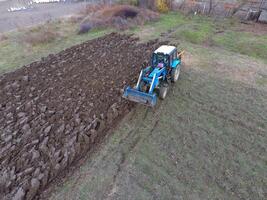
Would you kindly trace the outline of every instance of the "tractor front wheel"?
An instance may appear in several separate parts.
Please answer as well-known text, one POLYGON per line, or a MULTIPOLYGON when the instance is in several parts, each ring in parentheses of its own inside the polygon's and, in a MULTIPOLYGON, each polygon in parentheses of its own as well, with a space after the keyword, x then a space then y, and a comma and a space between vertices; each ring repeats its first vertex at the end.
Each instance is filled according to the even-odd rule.
POLYGON ((180 67, 177 66, 175 69, 172 69, 171 74, 171 81, 175 83, 176 82, 178 81, 180 73, 180 67))
POLYGON ((166 98, 168 91, 168 86, 166 85, 162 85, 159 90, 159 96, 161 100, 162 98, 162 100, 166 98))

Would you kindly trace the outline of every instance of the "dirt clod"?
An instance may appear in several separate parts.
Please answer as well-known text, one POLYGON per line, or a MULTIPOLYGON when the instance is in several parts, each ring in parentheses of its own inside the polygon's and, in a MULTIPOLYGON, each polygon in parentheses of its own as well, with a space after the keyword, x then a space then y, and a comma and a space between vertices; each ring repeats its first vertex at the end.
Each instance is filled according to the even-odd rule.
POLYGON ((11 200, 23 200, 25 195, 25 191, 20 187, 15 194, 14 198, 11 200))

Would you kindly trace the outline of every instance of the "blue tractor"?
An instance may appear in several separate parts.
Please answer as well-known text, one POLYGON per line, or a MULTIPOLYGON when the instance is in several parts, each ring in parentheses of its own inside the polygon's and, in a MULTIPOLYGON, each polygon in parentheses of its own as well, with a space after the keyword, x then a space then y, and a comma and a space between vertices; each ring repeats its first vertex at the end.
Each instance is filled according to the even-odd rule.
POLYGON ((133 89, 129 86, 124 90, 123 97, 131 101, 151 106, 155 106, 157 102, 157 95, 161 99, 165 99, 166 95, 167 95, 169 83, 171 82, 175 83, 178 79, 180 74, 181 62, 182 54, 185 52, 178 52, 176 47, 172 46, 163 45, 156 50, 153 54, 151 60, 151 66, 146 67, 146 68, 141 70, 136 86, 133 89))

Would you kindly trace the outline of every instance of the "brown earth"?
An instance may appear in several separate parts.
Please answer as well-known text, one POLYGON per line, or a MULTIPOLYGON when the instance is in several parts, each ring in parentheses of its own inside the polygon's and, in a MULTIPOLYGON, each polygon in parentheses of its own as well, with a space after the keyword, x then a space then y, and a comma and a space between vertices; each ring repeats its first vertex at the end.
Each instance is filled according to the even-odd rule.
POLYGON ((146 43, 137 43, 137 39, 129 36, 112 33, 112 34, 69 48, 55 55, 51 55, 36 62, 0 77, 0 160, 1 164, 0 173, 0 199, 30 199, 37 198, 41 191, 61 172, 92 148, 99 139, 103 137, 107 129, 113 126, 117 119, 127 113, 133 105, 121 99, 121 93, 124 86, 135 82, 142 64, 147 64, 151 53, 159 44, 156 40, 146 43))
POLYGON ((238 26, 237 31, 243 31, 250 32, 256 35, 266 35, 267 33, 267 24, 252 22, 248 22, 250 23, 240 23, 239 28, 238 26))
MULTIPOLYGON (((75 21, 79 21, 78 19, 81 17, 82 19, 81 25, 88 25, 92 28, 107 27, 116 28, 120 30, 125 30, 129 28, 134 27, 137 25, 143 25, 147 22, 156 21, 159 19, 159 14, 155 12, 150 10, 129 5, 104 5, 98 4, 100 5, 88 5, 81 13, 82 16, 77 16, 77 19, 75 21)), ((73 19, 75 18, 73 15, 73 19)))

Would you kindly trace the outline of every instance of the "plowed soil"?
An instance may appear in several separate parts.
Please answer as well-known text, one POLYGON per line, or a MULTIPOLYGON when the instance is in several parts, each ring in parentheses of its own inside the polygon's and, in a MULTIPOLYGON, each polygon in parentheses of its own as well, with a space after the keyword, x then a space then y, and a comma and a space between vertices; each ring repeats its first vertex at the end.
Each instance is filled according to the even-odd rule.
POLYGON ((137 38, 113 33, 98 39, 92 40, 65 50, 55 55, 51 55, 11 73, 5 74, 0 77, 0 133, 1 137, 0 154, 0 196, 4 199, 33 199, 52 180, 78 158, 94 146, 97 140, 103 136, 105 131, 114 124, 119 117, 124 115, 133 105, 121 99, 123 86, 134 83, 142 65, 148 63, 151 53, 159 44, 156 40, 148 43, 137 43, 137 38))

